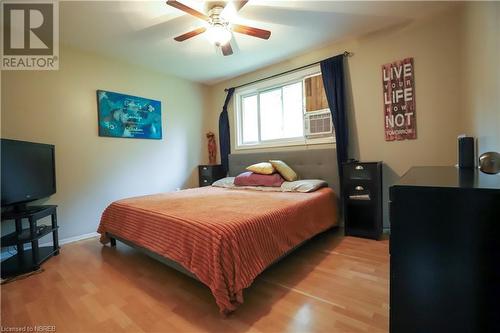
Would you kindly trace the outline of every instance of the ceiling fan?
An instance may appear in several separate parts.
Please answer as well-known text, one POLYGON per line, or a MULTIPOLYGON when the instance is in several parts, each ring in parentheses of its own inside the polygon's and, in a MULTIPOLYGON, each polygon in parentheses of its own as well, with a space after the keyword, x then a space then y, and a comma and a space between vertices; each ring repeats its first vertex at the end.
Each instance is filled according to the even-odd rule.
MULTIPOLYGON (((270 31, 243 25, 231 23, 225 16, 223 12, 227 6, 227 2, 220 4, 220 2, 215 4, 208 10, 208 14, 202 13, 175 0, 168 0, 166 4, 183 11, 206 22, 207 26, 201 27, 188 32, 174 38, 175 41, 181 42, 198 35, 206 32, 208 38, 212 43, 221 48, 223 55, 227 56, 234 54, 230 43, 232 36, 232 32, 240 33, 267 40, 272 35, 270 31)), ((238 11, 250 0, 232 1, 235 11, 238 11)))

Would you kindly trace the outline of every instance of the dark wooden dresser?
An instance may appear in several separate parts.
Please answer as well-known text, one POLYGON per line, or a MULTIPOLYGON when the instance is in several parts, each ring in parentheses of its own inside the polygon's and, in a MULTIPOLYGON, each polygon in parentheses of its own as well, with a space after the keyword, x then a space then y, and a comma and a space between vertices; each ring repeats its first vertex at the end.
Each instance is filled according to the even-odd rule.
POLYGON ((214 182, 225 177, 227 177, 221 164, 217 165, 200 165, 198 166, 199 172, 199 185, 200 187, 209 186, 214 182))
POLYGON ((379 239, 382 233, 383 220, 382 205, 382 162, 366 162, 352 161, 343 164, 343 177, 342 181, 343 189, 343 203, 345 227, 345 234, 351 236, 364 237, 374 239, 379 239))
POLYGON ((390 248, 390 333, 429 332, 500 332, 500 174, 494 175, 485 174, 476 169, 460 169, 453 167, 413 167, 390 190, 390 215, 391 225, 390 248))

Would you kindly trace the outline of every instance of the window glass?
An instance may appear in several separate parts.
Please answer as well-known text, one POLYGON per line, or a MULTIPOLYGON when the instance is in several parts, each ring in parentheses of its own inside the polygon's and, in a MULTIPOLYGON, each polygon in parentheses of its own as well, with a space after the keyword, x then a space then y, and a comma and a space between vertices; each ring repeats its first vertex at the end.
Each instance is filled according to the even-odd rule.
POLYGON ((258 117, 257 98, 257 94, 252 96, 244 97, 242 105, 242 139, 243 143, 247 143, 258 142, 258 117))
POLYGON ((333 128, 331 124, 331 118, 321 76, 317 69, 310 68, 285 78, 273 79, 266 85, 265 81, 254 86, 245 91, 236 92, 236 124, 238 128, 237 148, 260 146, 275 146, 334 142, 333 128), (280 86, 280 79, 283 82, 280 86))
POLYGON ((303 137, 303 105, 302 82, 299 82, 294 84, 288 85, 283 87, 283 120, 284 118, 282 137, 286 138, 303 137))
POLYGON ((284 118, 283 120, 281 93, 281 89, 276 89, 274 90, 268 91, 261 93, 259 97, 260 101, 261 134, 261 140, 272 140, 282 138, 284 118))

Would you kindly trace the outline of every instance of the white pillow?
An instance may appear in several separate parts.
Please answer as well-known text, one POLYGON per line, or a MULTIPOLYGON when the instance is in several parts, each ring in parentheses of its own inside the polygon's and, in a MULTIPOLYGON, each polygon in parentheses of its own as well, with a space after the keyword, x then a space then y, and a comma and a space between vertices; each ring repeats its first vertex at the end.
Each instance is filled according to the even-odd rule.
POLYGON ((234 183, 234 178, 236 177, 226 177, 221 179, 220 179, 211 184, 213 185, 211 186, 227 188, 231 188, 235 186, 234 183))
POLYGON ((328 185, 324 180, 314 179, 307 179, 305 180, 299 180, 291 182, 285 181, 281 186, 281 191, 286 192, 300 192, 304 193, 316 191, 320 188, 328 186, 328 185))

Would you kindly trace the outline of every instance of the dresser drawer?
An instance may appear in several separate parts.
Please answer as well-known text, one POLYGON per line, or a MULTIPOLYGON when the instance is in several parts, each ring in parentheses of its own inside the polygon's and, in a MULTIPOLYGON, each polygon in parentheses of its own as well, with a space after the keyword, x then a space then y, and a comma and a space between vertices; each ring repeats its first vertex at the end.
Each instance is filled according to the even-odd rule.
POLYGON ((379 200, 379 187, 372 182, 364 182, 360 181, 358 182, 353 182, 345 185, 344 192, 345 190, 345 196, 346 200, 367 201, 379 200))
POLYGON ((211 176, 213 174, 214 170, 215 169, 211 166, 203 165, 201 166, 199 166, 199 172, 200 176, 211 176))
POLYGON ((208 176, 200 176, 199 179, 199 185, 200 187, 209 186, 214 182, 213 178, 208 176))
POLYGON ((350 163, 348 164, 344 164, 344 175, 345 181, 349 182, 362 180, 366 181, 377 180, 379 173, 379 165, 376 163, 350 163))

